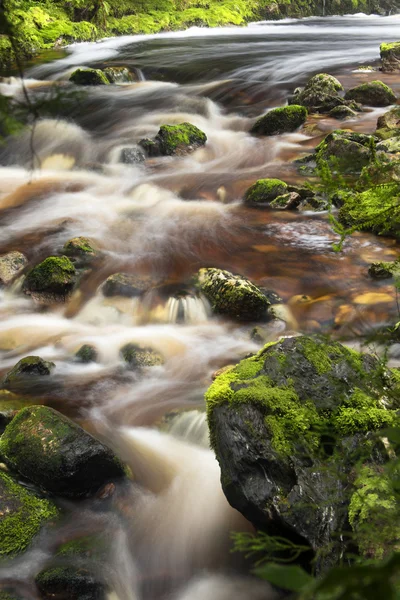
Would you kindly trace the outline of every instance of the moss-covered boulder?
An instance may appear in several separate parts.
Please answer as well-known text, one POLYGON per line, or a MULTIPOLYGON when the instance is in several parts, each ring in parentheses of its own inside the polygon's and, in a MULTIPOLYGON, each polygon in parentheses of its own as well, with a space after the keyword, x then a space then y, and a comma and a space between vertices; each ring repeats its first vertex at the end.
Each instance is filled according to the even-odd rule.
POLYGON ((396 42, 388 43, 382 43, 380 47, 380 53, 382 64, 382 72, 392 72, 400 70, 400 41, 396 42))
POLYGON ((377 121, 377 129, 376 133, 380 138, 384 139, 396 136, 400 136, 400 106, 395 106, 379 117, 377 121))
POLYGON ((392 262, 376 262, 371 264, 368 269, 368 274, 374 279, 390 279, 394 277, 398 278, 400 281, 400 259, 392 262))
POLYGON ((328 113, 330 117, 340 120, 345 120, 356 117, 357 116, 357 112, 348 106, 342 105, 341 106, 337 106, 332 109, 328 113))
POLYGON ((102 70, 98 69, 86 68, 77 68, 71 75, 69 79, 71 82, 77 85, 86 86, 109 85, 110 83, 107 77, 102 70))
POLYGON ((92 345, 88 344, 83 344, 75 354, 75 359, 79 362, 85 364, 91 363, 97 361, 98 355, 96 348, 92 345))
POLYGON ((78 259, 84 258, 89 260, 95 256, 96 252, 95 245, 88 238, 84 237, 77 237, 71 239, 64 244, 62 252, 66 256, 72 258, 78 259))
POLYGON ((64 256, 60 257, 52 256, 47 258, 42 262, 34 267, 27 275, 24 281, 23 286, 24 291, 31 294, 42 294, 52 296, 56 296, 66 297, 72 290, 76 281, 76 272, 73 264, 68 257, 64 256))
POLYGON ((45 361, 41 358, 37 356, 29 356, 22 359, 9 371, 5 375, 2 380, 2 387, 8 390, 13 391, 25 392, 29 394, 34 394, 41 390, 45 386, 50 375, 55 367, 55 364, 49 361, 45 361))
POLYGON ((271 136, 294 131, 304 124, 308 115, 307 110, 304 106, 294 105, 273 109, 258 119, 251 129, 250 133, 257 135, 271 136))
POLYGON ((134 81, 131 73, 127 67, 117 66, 113 67, 106 67, 103 72, 106 77, 111 84, 119 84, 130 83, 134 81))
POLYGON ((101 576, 92 569, 87 566, 73 565, 68 565, 50 566, 39 573, 35 578, 36 584, 43 598, 57 600, 106 600, 107 594, 107 588, 101 576))
POLYGON ((81 497, 96 491, 104 483, 124 476, 124 467, 112 451, 68 418, 51 408, 43 406, 32 406, 21 410, 6 428, 0 440, 0 453, 9 466, 40 487, 57 495, 68 497, 81 497))
POLYGON ((259 288, 246 278, 239 275, 235 275, 227 271, 215 268, 203 268, 198 272, 197 279, 197 286, 210 303, 212 309, 215 314, 224 315, 239 321, 256 321, 266 318, 267 310, 270 305, 269 301, 259 288))
POLYGON ((282 535, 298 543, 306 545, 319 554, 317 566, 332 564, 341 556, 346 544, 343 533, 348 527, 348 507, 352 497, 351 475, 360 462, 383 462, 388 459, 383 444, 371 433, 383 428, 399 424, 400 378, 388 369, 383 369, 380 361, 369 355, 364 355, 321 337, 298 336, 268 344, 257 354, 244 360, 215 379, 206 394, 207 412, 212 444, 221 468, 221 482, 228 501, 257 527, 273 535, 282 535))
POLYGON ((24 269, 28 262, 27 258, 21 252, 13 251, 6 254, 0 256, 0 286, 5 286, 9 285, 16 276, 24 269))
POLYGON ((264 207, 269 205, 276 198, 288 192, 288 185, 281 180, 272 178, 259 180, 249 188, 246 190, 244 198, 244 204, 255 207, 264 207))
POLYGON ((364 231, 370 231, 379 235, 385 235, 393 237, 400 241, 400 182, 392 182, 378 185, 361 193, 351 194, 347 195, 338 215, 340 221, 347 226, 364 231))
POLYGON ((376 81, 368 82, 361 84, 347 91, 345 95, 345 100, 351 100, 366 105, 376 107, 382 107, 387 106, 396 102, 396 97, 392 89, 381 81, 377 80, 376 81))
POLYGON ((151 367, 161 365, 164 363, 164 359, 162 355, 151 348, 147 347, 142 347, 136 344, 130 343, 122 347, 120 352, 123 359, 129 366, 133 370, 140 370, 147 367, 151 367))
POLYGON ((179 155, 185 155, 206 144, 207 138, 206 134, 194 125, 186 122, 178 125, 162 125, 154 140, 141 140, 140 144, 145 150, 149 156, 155 156, 160 155, 164 156, 179 155))
POLYGON ((342 130, 338 129, 328 134, 320 144, 316 148, 316 160, 317 166, 327 163, 334 172, 337 171, 343 173, 360 173, 363 168, 369 163, 373 155, 371 148, 374 140, 372 136, 342 130))
POLYGON ((398 137, 389 138, 382 141, 377 144, 376 146, 376 150, 391 154, 396 154, 400 153, 400 136, 396 136, 398 137))
POLYGON ((108 297, 121 296, 130 298, 137 297, 144 293, 151 285, 151 279, 140 275, 125 273, 115 273, 107 278, 106 280, 102 285, 101 289, 104 296, 108 297))
POLYGON ((309 112, 327 113, 336 107, 345 105, 346 103, 339 93, 343 90, 341 83, 334 77, 328 74, 321 73, 312 77, 307 83, 304 89, 300 88, 296 89, 290 101, 293 104, 301 105, 307 108, 309 112))
POLYGON ((39 497, 31 491, 14 481, 9 475, 0 470, 0 559, 14 556, 26 550, 30 545, 43 526, 57 520, 58 510, 52 501, 39 497))

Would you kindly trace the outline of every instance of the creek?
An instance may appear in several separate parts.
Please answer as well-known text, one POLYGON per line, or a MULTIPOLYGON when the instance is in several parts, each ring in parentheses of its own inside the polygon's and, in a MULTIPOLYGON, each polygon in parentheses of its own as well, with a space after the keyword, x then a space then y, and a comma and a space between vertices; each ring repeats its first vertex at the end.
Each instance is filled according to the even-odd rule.
MULTIPOLYGON (((250 337, 251 327, 212 317, 207 302, 191 294, 191 278, 200 267, 216 266, 246 276, 258 285, 276 291, 291 308, 293 318, 287 323, 275 321, 266 326, 268 339, 274 340, 284 333, 322 332, 357 345, 376 328, 393 323, 398 311, 393 285, 387 281, 372 281, 366 273, 370 261, 392 259, 398 254, 393 240, 355 232, 339 255, 331 245, 337 239, 325 213, 298 213, 248 209, 240 202, 245 190, 260 177, 277 177, 294 184, 304 181, 290 161, 309 153, 327 133, 342 126, 361 132, 372 132, 383 109, 369 109, 345 124, 325 116, 311 117, 305 130, 270 138, 257 138, 247 133, 256 118, 268 108, 284 104, 289 94, 316 72, 328 72, 338 77, 345 87, 380 78, 400 95, 399 75, 357 71, 357 65, 378 66, 380 42, 398 39, 400 16, 383 17, 359 15, 250 24, 247 28, 191 29, 185 32, 119 38, 72 46, 57 57, 42 55, 26 74, 25 85, 32 99, 39 100, 55 89, 69 91, 68 76, 78 66, 128 66, 139 81, 126 85, 93 87, 59 107, 59 114, 36 123, 33 135, 17 138, 0 151, 0 209, 1 213, 0 254, 16 249, 27 255, 30 266, 60 251, 65 242, 80 235, 90 238, 101 253, 94 266, 83 273, 79 287, 67 302, 44 307, 21 293, 21 281, 0 293, 0 375, 6 372, 22 357, 33 354, 57 363, 56 374, 42 400, 73 418, 114 448, 133 470, 134 482, 117 487, 112 497, 65 503, 67 517, 57 531, 42 537, 30 552, 0 568, 0 580, 18 581, 27 597, 35 597, 31 578, 50 555, 57 542, 75 537, 78 532, 102 532, 109 552, 104 575, 110 587, 110 600, 207 600, 268 600, 265 585, 248 577, 245 561, 230 552, 230 532, 249 529, 246 519, 229 506, 220 487, 218 463, 209 448, 203 396, 214 371, 260 348, 250 337), (185 157, 154 158, 135 165, 119 162, 120 151, 156 134, 161 124, 193 123, 207 134, 208 145, 185 157), (135 273, 151 281, 151 289, 142 298, 104 297, 99 287, 111 273, 135 273), (165 365, 152 367, 141 378, 124 370, 120 350, 128 342, 152 347, 165 357, 165 365), (99 361, 84 366, 73 360, 75 352, 85 343, 96 347, 99 361)), ((0 83, 2 94, 21 97, 21 80, 0 83)), ((399 364, 399 347, 392 347, 388 356, 394 364, 399 364)))

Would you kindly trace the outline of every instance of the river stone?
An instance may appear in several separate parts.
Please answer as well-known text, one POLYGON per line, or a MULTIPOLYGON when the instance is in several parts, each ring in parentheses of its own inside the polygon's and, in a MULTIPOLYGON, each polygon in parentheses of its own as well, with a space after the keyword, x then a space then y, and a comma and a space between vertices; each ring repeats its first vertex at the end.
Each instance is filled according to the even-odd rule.
POLYGON ((164 364, 164 359, 162 355, 151 348, 147 347, 141 347, 137 344, 129 343, 122 347, 120 352, 123 359, 129 366, 133 370, 140 370, 146 367, 150 367, 164 364))
POLYGON ((151 287, 151 278, 140 275, 125 273, 115 273, 107 278, 101 288, 102 292, 105 297, 110 297, 121 296, 131 298, 140 296, 151 287))
POLYGON ((30 394, 36 393, 46 386, 47 380, 56 365, 49 361, 45 361, 41 358, 37 356, 29 356, 22 359, 9 371, 5 375, 2 380, 2 387, 11 391, 24 391, 30 394))
POLYGON ((343 105, 341 106, 337 106, 332 109, 328 113, 330 117, 340 120, 344 120, 356 117, 357 116, 357 112, 348 106, 343 105))
POLYGON ((400 136, 398 137, 397 137, 386 139, 382 141, 377 144, 376 148, 378 151, 381 150, 390 154, 395 154, 400 153, 400 136))
POLYGON ((145 149, 148 156, 158 156, 185 155, 206 144, 207 138, 206 134, 194 125, 186 122, 178 125, 162 125, 154 140, 144 139, 138 143, 145 149))
POLYGON ((114 67, 106 67, 103 72, 106 77, 111 84, 117 84, 130 83, 134 81, 131 73, 127 67, 118 66, 114 67))
POLYGON ((373 137, 363 134, 346 131, 338 129, 328 134, 320 144, 316 148, 316 162, 318 167, 327 162, 333 171, 338 171, 344 173, 360 173, 363 167, 367 166, 372 156, 371 149, 371 144, 374 139, 373 137))
POLYGON ((382 82, 378 80, 377 81, 367 82, 359 85, 347 91, 345 95, 345 100, 353 100, 362 104, 375 107, 382 107, 387 106, 396 102, 396 97, 392 89, 382 82))
POLYGON ((321 73, 312 77, 307 83, 304 89, 297 88, 294 93, 290 103, 305 106, 310 112, 327 113, 336 107, 345 105, 347 104, 338 93, 344 89, 339 81, 334 77, 328 74, 321 73))
POLYGON ((40 487, 60 496, 71 497, 80 497, 94 492, 107 481, 124 476, 124 467, 112 451, 68 418, 51 408, 43 406, 32 406, 21 410, 7 427, 0 440, 0 453, 10 467, 40 487))
POLYGON ((400 41, 396 42, 388 43, 382 43, 380 47, 380 53, 382 64, 382 71, 387 72, 400 71, 400 41))
POLYGON ((300 126, 304 124, 307 118, 307 110, 304 106, 294 105, 273 109, 258 119, 251 129, 250 133, 258 135, 272 136, 297 130, 300 126))
POLYGON ((294 210, 299 207, 302 201, 301 196, 296 192, 288 192, 288 193, 278 196, 269 204, 270 208, 276 210, 294 210))
POLYGON ((96 349, 93 345, 83 344, 75 354, 75 357, 78 362, 85 364, 96 362, 98 358, 98 354, 96 349))
POLYGON ((92 258, 95 254, 95 250, 94 245, 88 238, 84 237, 77 237, 71 239, 64 244, 63 249, 63 254, 68 257, 79 258, 92 258))
POLYGON ((42 262, 34 267, 27 275, 24 281, 23 288, 26 293, 36 293, 43 294, 50 296, 58 296, 65 297, 71 292, 76 282, 76 272, 73 264, 68 257, 64 256, 60 257, 52 256, 47 258, 42 262))
POLYGON ((39 497, 31 491, 14 481, 9 475, 0 470, 0 558, 12 557, 26 550, 30 545, 43 526, 50 523, 58 517, 58 510, 52 501, 39 497))
POLYGON ((71 82, 77 85, 88 86, 109 85, 109 81, 105 74, 100 69, 84 68, 77 68, 71 75, 69 79, 71 82))
POLYGON ((214 313, 227 316, 240 321, 255 321, 266 318, 266 312, 270 303, 266 297, 259 288, 246 278, 239 275, 235 275, 227 271, 215 268, 203 268, 199 270, 197 277, 197 284, 200 290, 208 300, 214 313))
POLYGON ((244 201, 245 204, 253 207, 264 207, 270 205, 272 201, 288 192, 288 184, 278 179, 269 178, 265 179, 260 179, 245 192, 244 201))
POLYGON ((317 570, 336 562, 345 550, 345 539, 342 535, 348 526, 347 510, 354 491, 350 486, 349 476, 360 461, 387 460, 384 449, 369 432, 399 423, 400 381, 388 370, 382 370, 380 362, 375 357, 361 354, 322 337, 298 336, 268 344, 258 353, 217 377, 206 393, 207 412, 211 441, 221 468, 221 482, 228 501, 259 529, 266 531, 271 535, 281 535, 295 542, 309 545, 318 555, 317 570))
POLYGON ((24 268, 28 262, 27 258, 21 252, 13 251, 0 256, 0 285, 7 286, 24 268))
POLYGON ((138 164, 144 162, 146 158, 144 151, 140 146, 137 145, 133 146, 129 146, 122 148, 120 154, 119 158, 119 162, 126 164, 138 164))
POLYGON ((378 118, 377 123, 377 130, 381 133, 380 137, 389 137, 397 135, 400 135, 400 106, 395 106, 386 112, 378 118), (385 133, 387 135, 382 135, 385 133))
POLYGON ((50 566, 39 573, 35 578, 36 584, 43 598, 47 599, 62 600, 106 600, 107 594, 105 585, 101 578, 88 567, 79 565, 50 566))

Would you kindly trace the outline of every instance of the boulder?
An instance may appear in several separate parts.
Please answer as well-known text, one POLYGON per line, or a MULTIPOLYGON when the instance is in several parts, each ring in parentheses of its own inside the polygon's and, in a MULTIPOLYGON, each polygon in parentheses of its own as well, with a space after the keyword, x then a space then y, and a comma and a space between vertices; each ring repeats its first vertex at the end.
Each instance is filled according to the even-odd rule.
POLYGON ((316 148, 316 160, 317 166, 321 166, 322 162, 327 162, 331 169, 343 173, 360 173, 363 167, 367 166, 372 156, 371 145, 374 140, 372 136, 342 130, 338 129, 328 134, 320 144, 316 148))
POLYGON ((344 89, 339 81, 334 77, 328 74, 321 73, 312 77, 307 83, 304 89, 300 88, 296 89, 290 102, 291 104, 295 104, 305 106, 309 112, 327 113, 336 107, 345 105, 347 104, 338 93, 344 89))
POLYGON ((139 296, 151 287, 152 282, 151 278, 140 275, 125 273, 115 273, 107 278, 105 282, 102 285, 101 289, 104 296, 107 297, 121 296, 130 298, 139 296))
POLYGON ((164 364, 164 359, 162 355, 151 348, 147 347, 141 347, 137 344, 129 343, 122 347, 120 352, 122 357, 132 370, 140 370, 146 367, 150 367, 164 364))
POLYGON ((288 193, 288 184, 278 179, 268 178, 259 180, 254 184, 245 192, 244 203, 247 205, 255 207, 264 207, 270 205, 273 200, 282 195, 288 193))
POLYGON ((391 72, 400 70, 400 41, 397 42, 387 43, 382 43, 380 47, 380 53, 382 64, 382 72, 391 72))
POLYGON ((338 216, 340 222, 347 226, 363 231, 369 231, 379 235, 385 235, 393 237, 400 241, 400 182, 390 182, 373 187, 363 192, 347 195, 339 211, 338 216))
POLYGON ((221 482, 228 501, 259 529, 266 531, 271 535, 279 535, 311 548, 318 555, 317 570, 337 562, 345 549, 346 538, 343 534, 348 526, 348 508, 354 492, 351 476, 361 462, 382 463, 387 459, 384 445, 369 432, 399 424, 400 378, 388 369, 382 370, 380 361, 372 356, 364 355, 321 337, 298 336, 269 343, 257 354, 244 360, 215 379, 206 393, 207 414, 211 441, 221 468, 221 482))
POLYGON ((75 354, 76 360, 81 363, 86 364, 97 361, 98 355, 96 348, 94 346, 87 344, 83 344, 75 354))
POLYGON ((13 480, 9 475, 0 470, 0 558, 12 557, 26 550, 40 531, 42 527, 55 521, 58 515, 58 510, 52 501, 42 498, 13 480))
POLYGON ((304 124, 307 118, 307 110, 304 106, 294 105, 273 109, 258 119, 249 132, 258 135, 271 136, 294 131, 304 124))
POLYGON ((60 257, 52 256, 47 258, 42 262, 33 268, 27 275, 23 284, 23 288, 26 293, 37 293, 52 296, 56 296, 65 297, 71 292, 76 282, 76 272, 73 264, 68 257, 64 256, 60 257))
POLYGON ((6 428, 0 440, 0 453, 9 466, 40 487, 59 496, 75 498, 85 496, 96 491, 104 483, 124 476, 124 467, 112 451, 79 426, 63 415, 51 408, 43 406, 32 406, 21 410, 6 428))
POLYGON ((185 155, 206 144, 207 139, 207 135, 194 125, 186 122, 178 125, 162 125, 154 140, 145 139, 140 141, 140 144, 145 150, 149 156, 156 156, 185 155))
POLYGON ((341 106, 337 106, 332 109, 328 113, 330 117, 340 120, 345 120, 356 117, 357 116, 357 112, 348 106, 342 105, 341 106))
POLYGON ((382 107, 387 106, 396 102, 396 97, 392 89, 381 81, 377 80, 378 81, 367 82, 359 85, 347 91, 345 95, 345 100, 352 100, 365 105, 376 107, 382 107))
POLYGON ((134 79, 131 73, 127 67, 117 66, 113 67, 106 67, 103 72, 110 84, 116 84, 133 83, 134 79))
POLYGON ((51 566, 43 570, 35 578, 36 584, 41 594, 44 599, 61 600, 106 600, 107 596, 107 589, 102 578, 91 569, 84 565, 74 564, 72 565, 63 565, 51 566))
POLYGON ((71 82, 77 85, 87 86, 108 85, 110 83, 108 79, 102 70, 98 69, 86 68, 77 68, 71 75, 69 79, 71 82))
POLYGON ((19 391, 34 394, 46 387, 47 379, 51 374, 55 367, 54 363, 44 360, 37 356, 29 356, 22 359, 9 371, 5 375, 2 380, 2 387, 11 391, 19 391))
POLYGON ((0 256, 0 285, 6 286, 11 283, 14 278, 24 269, 28 262, 27 258, 20 252, 16 251, 12 251, 8 253, 0 256))
POLYGON ((198 287, 210 303, 212 309, 215 314, 224 315, 239 321, 256 321, 266 318, 266 314, 270 303, 261 290, 246 278, 239 275, 235 275, 227 271, 215 268, 203 268, 199 270, 197 277, 197 283, 198 287))

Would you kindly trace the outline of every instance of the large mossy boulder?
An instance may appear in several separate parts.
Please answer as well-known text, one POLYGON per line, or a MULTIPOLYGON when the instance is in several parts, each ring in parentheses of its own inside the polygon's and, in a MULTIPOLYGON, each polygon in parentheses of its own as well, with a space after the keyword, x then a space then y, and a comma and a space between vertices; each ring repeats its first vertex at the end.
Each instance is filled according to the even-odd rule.
POLYGON ((28 293, 43 294, 47 296, 64 297, 68 295, 72 290, 76 282, 76 272, 73 264, 68 257, 64 256, 60 257, 52 256, 47 258, 42 262, 35 266, 26 276, 23 286, 24 291, 28 293))
POLYGON ((9 371, 5 375, 2 380, 2 388, 12 391, 25 392, 29 394, 34 394, 45 388, 48 379, 55 367, 54 363, 49 361, 45 361, 41 358, 37 356, 29 356, 22 359, 9 371))
POLYGON ((14 556, 26 550, 30 545, 43 526, 57 520, 58 510, 52 501, 40 497, 15 481, 6 473, 0 470, 0 559, 14 556))
POLYGON ((112 451, 68 418, 51 408, 43 406, 33 406, 21 410, 6 428, 0 440, 0 454, 11 468, 40 487, 59 496, 72 497, 81 497, 96 491, 104 483, 124 476, 124 467, 112 451))
POLYGON ((335 563, 342 554, 346 544, 344 532, 348 529, 348 509, 355 488, 351 488, 352 474, 360 463, 380 464, 388 459, 383 445, 371 432, 400 423, 400 375, 383 368, 380 361, 369 355, 364 355, 321 337, 298 336, 268 344, 257 354, 242 361, 216 378, 206 393, 207 412, 212 444, 221 468, 221 482, 228 501, 258 528, 272 535, 282 535, 298 543, 305 544, 318 554, 318 568, 335 563))
POLYGON ((382 64, 382 72, 392 72, 400 70, 400 41, 396 42, 388 43, 382 43, 380 47, 380 53, 382 64))
POLYGON ((24 269, 28 262, 28 261, 24 254, 18 251, 12 251, 4 255, 0 256, 0 285, 6 286, 10 284, 15 277, 24 269))
POLYGON ((341 222, 348 227, 352 227, 362 231, 369 231, 379 235, 386 235, 394 238, 400 241, 400 182, 393 182, 379 185, 360 193, 350 194, 346 196, 343 206, 341 206, 338 217, 341 222))
POLYGON ((69 79, 71 82, 77 85, 86 86, 109 85, 109 81, 106 75, 100 69, 84 68, 77 68, 71 75, 69 79))
POLYGON ((106 600, 107 594, 107 589, 105 584, 101 577, 90 568, 84 565, 79 565, 66 565, 50 566, 39 573, 35 578, 36 584, 43 598, 55 600, 106 600))
POLYGON ((267 310, 270 305, 269 301, 262 291, 250 281, 246 278, 239 275, 235 275, 227 271, 216 268, 203 268, 198 272, 197 279, 197 286, 210 303, 212 309, 215 314, 224 315, 239 321, 255 321, 266 319, 267 310))
POLYGON ((186 122, 178 125, 162 125, 154 140, 144 139, 139 142, 149 156, 158 156, 185 155, 206 144, 207 138, 206 134, 194 125, 186 122))
POLYGON ((345 100, 351 100, 366 105, 374 107, 381 107, 388 106, 396 102, 396 97, 392 89, 381 81, 377 80, 376 81, 368 82, 361 84, 347 91, 345 95, 345 100))
POLYGON ((320 73, 311 78, 303 89, 299 88, 294 92, 291 103, 303 106, 307 108, 309 112, 326 113, 339 106, 347 105, 339 93, 344 90, 341 84, 335 77, 325 73, 320 73))
POLYGON ((277 108, 270 111, 257 120, 251 129, 250 133, 258 135, 269 136, 279 135, 283 133, 292 132, 296 130, 305 123, 308 114, 307 110, 304 106, 294 105, 278 108, 277 108))
POLYGON ((322 163, 327 163, 332 170, 342 173, 360 173, 363 168, 368 165, 373 155, 372 146, 374 139, 372 136, 338 129, 328 134, 320 144, 316 148, 316 162, 318 167, 322 166, 322 163))

